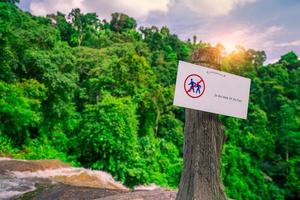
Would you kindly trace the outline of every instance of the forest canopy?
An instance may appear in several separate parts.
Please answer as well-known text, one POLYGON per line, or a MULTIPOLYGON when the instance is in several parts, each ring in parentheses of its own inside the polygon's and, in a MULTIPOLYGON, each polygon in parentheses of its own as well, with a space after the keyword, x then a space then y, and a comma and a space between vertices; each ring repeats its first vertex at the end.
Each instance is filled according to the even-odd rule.
MULTIPOLYGON (((152 183, 173 188, 178 186, 182 168, 184 109, 172 105, 178 60, 188 61, 191 53, 194 49, 210 46, 210 44, 201 42, 182 41, 166 27, 138 27, 136 19, 122 13, 113 13, 110 21, 98 18, 97 13, 84 13, 76 7, 68 15, 59 12, 43 17, 37 17, 21 10, 13 4, 19 1, 0 1, 0 155, 28 159, 54 158, 63 160, 73 165, 108 171, 118 180, 131 187, 135 185, 152 183)), ((295 52, 288 52, 273 64, 264 64, 266 57, 265 52, 241 47, 222 58, 221 70, 247 77, 252 80, 248 120, 243 120, 221 116, 227 138, 222 157, 222 176, 227 196, 233 199, 273 200, 274 199, 300 199, 300 62, 295 52)))

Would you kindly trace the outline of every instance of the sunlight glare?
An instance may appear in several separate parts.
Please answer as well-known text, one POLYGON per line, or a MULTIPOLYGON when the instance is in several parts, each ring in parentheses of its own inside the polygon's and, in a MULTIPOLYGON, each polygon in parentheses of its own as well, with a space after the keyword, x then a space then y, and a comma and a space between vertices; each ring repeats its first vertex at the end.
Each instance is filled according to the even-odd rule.
POLYGON ((229 54, 235 51, 236 49, 236 45, 238 45, 234 42, 230 40, 227 40, 219 42, 224 46, 225 50, 225 53, 228 54, 229 54))

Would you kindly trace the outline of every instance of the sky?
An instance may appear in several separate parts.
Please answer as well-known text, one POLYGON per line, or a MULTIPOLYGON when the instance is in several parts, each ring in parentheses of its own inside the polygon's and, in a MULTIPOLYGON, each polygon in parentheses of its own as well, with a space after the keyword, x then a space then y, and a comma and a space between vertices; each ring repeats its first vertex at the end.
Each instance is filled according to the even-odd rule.
POLYGON ((214 45, 221 42, 225 47, 227 52, 233 51, 236 45, 240 45, 248 49, 264 50, 267 55, 267 63, 274 62, 278 60, 280 56, 290 51, 294 51, 300 57, 300 0, 21 0, 19 6, 22 9, 30 12, 35 15, 46 16, 44 15, 58 11, 68 14, 72 8, 79 8, 84 12, 96 12, 100 19, 110 19, 110 14, 114 12, 122 12, 135 18, 138 22, 138 26, 167 26, 174 34, 178 35, 181 39, 186 40, 196 35, 198 41, 208 42, 214 45))

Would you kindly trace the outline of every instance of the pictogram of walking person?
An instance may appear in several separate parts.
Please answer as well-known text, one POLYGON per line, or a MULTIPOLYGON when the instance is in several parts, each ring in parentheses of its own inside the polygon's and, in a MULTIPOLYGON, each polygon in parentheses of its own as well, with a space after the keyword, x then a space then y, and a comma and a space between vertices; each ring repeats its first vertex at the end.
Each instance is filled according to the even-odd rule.
POLYGON ((190 87, 189 91, 191 91, 192 89, 193 93, 195 92, 194 89, 196 83, 192 80, 194 79, 191 79, 190 83, 187 85, 190 85, 190 87))
POLYGON ((197 83, 196 88, 197 86, 196 93, 197 95, 197 93, 201 94, 201 87, 200 83, 197 83))

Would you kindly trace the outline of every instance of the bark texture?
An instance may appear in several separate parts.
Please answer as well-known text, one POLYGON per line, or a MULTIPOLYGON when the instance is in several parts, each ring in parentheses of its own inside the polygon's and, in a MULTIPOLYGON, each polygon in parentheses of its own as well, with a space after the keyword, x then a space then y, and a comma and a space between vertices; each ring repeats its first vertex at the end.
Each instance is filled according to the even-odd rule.
MULTIPOLYGON (((184 164, 179 189, 176 200, 225 200, 226 197, 220 175, 220 159, 225 137, 222 124, 218 119, 218 115, 214 114, 190 109, 185 109, 184 152, 184 164)), ((191 62, 207 66, 213 68, 218 68, 220 61, 220 53, 218 49, 214 48, 208 48, 206 49, 199 49, 193 52, 191 62)))

